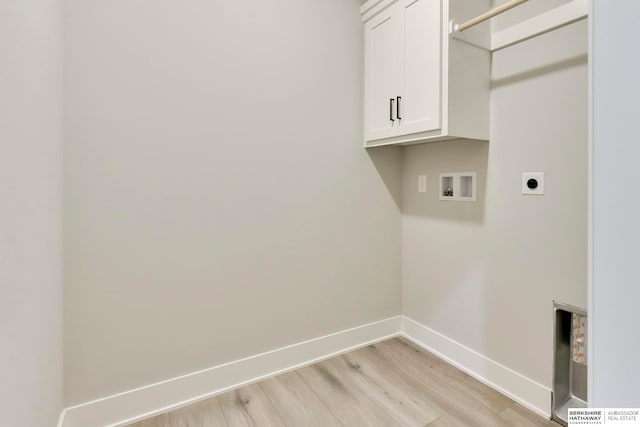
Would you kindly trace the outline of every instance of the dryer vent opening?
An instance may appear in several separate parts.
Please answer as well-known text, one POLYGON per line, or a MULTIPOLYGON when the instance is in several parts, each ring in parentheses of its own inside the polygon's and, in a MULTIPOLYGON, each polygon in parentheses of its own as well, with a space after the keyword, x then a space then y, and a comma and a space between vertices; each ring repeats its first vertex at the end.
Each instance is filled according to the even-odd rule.
POLYGON ((568 409, 573 408, 586 408, 588 400, 587 391, 587 312, 583 309, 565 304, 554 302, 554 373, 552 395, 552 418, 566 426, 568 409))

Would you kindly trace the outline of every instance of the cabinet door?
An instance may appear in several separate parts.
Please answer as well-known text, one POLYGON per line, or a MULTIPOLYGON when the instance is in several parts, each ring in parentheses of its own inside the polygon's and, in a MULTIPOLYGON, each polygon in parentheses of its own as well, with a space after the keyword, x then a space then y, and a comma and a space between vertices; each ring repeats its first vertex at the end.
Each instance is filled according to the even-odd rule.
POLYGON ((441 0, 400 0, 399 6, 400 18, 400 41, 399 92, 401 99, 399 111, 400 121, 400 134, 406 134, 441 129, 441 87, 442 15, 441 0))
POLYGON ((395 104, 398 93, 398 64, 399 32, 397 7, 399 3, 395 3, 365 24, 365 137, 367 141, 394 136, 397 132, 396 108, 395 104), (393 103, 389 100, 393 99, 393 103))

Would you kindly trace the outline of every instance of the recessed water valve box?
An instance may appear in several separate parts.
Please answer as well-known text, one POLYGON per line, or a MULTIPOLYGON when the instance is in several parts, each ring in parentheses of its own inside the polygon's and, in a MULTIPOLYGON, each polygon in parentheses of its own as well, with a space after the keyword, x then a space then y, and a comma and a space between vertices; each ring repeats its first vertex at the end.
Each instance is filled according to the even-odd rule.
POLYGON ((453 173, 440 173, 439 200, 460 201, 466 201, 475 202, 477 197, 477 187, 476 172, 457 172, 453 173))

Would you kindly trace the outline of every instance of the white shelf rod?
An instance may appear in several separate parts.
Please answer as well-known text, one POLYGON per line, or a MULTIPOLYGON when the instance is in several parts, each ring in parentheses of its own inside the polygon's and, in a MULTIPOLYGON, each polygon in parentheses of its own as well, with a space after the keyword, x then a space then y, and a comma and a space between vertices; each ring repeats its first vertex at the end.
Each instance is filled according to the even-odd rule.
POLYGON ((496 16, 524 3, 529 0, 512 0, 504 4, 488 11, 476 17, 456 26, 455 30, 461 32, 496 16))

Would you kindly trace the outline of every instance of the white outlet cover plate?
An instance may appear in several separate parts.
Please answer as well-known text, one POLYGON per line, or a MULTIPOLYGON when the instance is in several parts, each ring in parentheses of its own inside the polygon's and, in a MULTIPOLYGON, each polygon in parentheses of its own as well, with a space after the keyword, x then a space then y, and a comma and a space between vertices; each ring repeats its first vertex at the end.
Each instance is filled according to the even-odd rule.
POLYGON ((544 195, 544 172, 526 172, 522 174, 522 194, 529 195, 544 195), (537 188, 533 189, 528 188, 527 183, 531 179, 535 179, 539 182, 537 188))
POLYGON ((427 192, 427 176, 425 175, 419 175, 418 178, 418 192, 425 193, 427 192))

